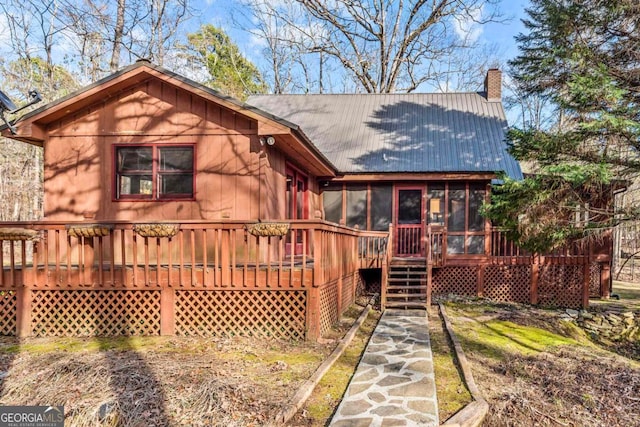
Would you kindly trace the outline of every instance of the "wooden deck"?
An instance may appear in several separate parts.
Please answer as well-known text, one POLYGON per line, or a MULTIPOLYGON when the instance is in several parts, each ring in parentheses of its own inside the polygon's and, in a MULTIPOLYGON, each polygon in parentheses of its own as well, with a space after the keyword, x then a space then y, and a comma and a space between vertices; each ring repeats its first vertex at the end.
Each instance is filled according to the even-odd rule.
POLYGON ((289 231, 280 235, 255 235, 251 225, 244 222, 199 222, 193 221, 144 227, 128 222, 69 223, 52 222, 4 223, 0 231, 0 263, 3 267, 0 276, 0 309, 6 316, 0 324, 0 332, 11 335, 118 334, 227 334, 244 333, 291 338, 315 339, 328 329, 355 298, 357 290, 362 287, 358 272, 360 268, 379 268, 384 264, 387 234, 359 231, 320 221, 293 221, 288 223, 289 231), (98 327, 88 323, 88 318, 104 318, 98 307, 114 315, 135 319, 133 325, 129 323, 114 326, 105 319, 98 327), (38 237, 32 241, 2 232, 9 229, 38 230, 38 237), (172 235, 150 237, 147 229, 157 229, 172 235))
MULTIPOLYGON (((316 339, 324 333, 364 288, 360 269, 380 268, 383 307, 394 249, 388 233, 360 231, 321 221, 289 221, 281 235, 256 235, 254 227, 241 221, 167 223, 144 226, 128 222, 68 223, 53 222, 5 223, 0 228, 0 311, 4 315, 0 325, 0 333, 20 336, 98 333, 105 334, 224 334, 247 333, 279 337, 316 339), (106 319, 95 329, 87 319, 104 318, 101 307, 113 316, 134 320, 115 327, 106 319), (36 230, 38 235, 33 240, 6 233, 7 229, 36 230)), ((422 251, 426 267, 426 304, 434 296, 452 294, 489 297, 498 300, 572 307, 586 307, 590 296, 608 296, 610 279, 610 259, 605 244, 576 245, 544 255, 526 253, 507 240, 498 229, 486 235, 491 244, 487 254, 469 257, 446 254, 447 230, 426 228, 422 251)))

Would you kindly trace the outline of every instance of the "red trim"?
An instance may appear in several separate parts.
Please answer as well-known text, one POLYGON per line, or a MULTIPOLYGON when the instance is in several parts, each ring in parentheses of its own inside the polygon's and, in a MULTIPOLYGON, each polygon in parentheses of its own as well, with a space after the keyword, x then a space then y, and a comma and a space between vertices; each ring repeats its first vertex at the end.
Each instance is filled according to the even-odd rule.
POLYGON ((394 235, 393 237, 394 241, 393 247, 396 255, 406 257, 419 257, 424 256, 424 246, 423 241, 425 229, 425 218, 426 220, 425 203, 426 185, 401 185, 395 185, 394 192, 394 209, 393 213, 394 235), (404 190, 417 190, 421 192, 420 220, 419 224, 412 224, 402 225, 398 224, 399 212, 399 193, 404 190), (413 247, 414 251, 408 252, 401 248, 402 246, 413 247), (400 245, 400 240, 407 240, 404 245, 400 245), (415 245, 419 245, 416 251, 415 245))
POLYGON ((298 178, 302 178, 305 186, 303 194, 303 218, 297 218, 297 191, 293 191, 290 202, 292 206, 290 206, 293 218, 287 218, 290 219, 309 219, 309 178, 307 174, 288 162, 286 162, 285 169, 285 176, 292 175, 294 182, 294 188, 297 189, 297 184, 298 178))
POLYGON ((197 155, 197 147, 195 143, 121 143, 112 145, 112 163, 111 167, 112 177, 112 202, 130 202, 134 201, 153 202, 190 201, 196 201, 197 155), (191 147, 193 155, 193 169, 185 173, 192 173, 192 195, 187 197, 177 197, 173 195, 165 197, 158 197, 157 183, 159 155, 159 149, 166 148, 174 148, 191 147), (127 195, 118 197, 119 187, 118 183, 117 158, 117 152, 119 148, 137 148, 140 147, 152 147, 152 168, 151 172, 152 178, 152 191, 151 195, 127 195))

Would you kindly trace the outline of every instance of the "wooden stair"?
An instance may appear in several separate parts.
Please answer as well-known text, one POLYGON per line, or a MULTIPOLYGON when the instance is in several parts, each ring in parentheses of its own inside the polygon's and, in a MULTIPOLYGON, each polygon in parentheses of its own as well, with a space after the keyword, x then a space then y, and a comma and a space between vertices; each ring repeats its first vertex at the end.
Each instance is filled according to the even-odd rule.
POLYGON ((386 291, 385 296, 385 308, 404 309, 421 309, 426 310, 427 306, 427 287, 428 276, 427 263, 424 258, 393 258, 389 266, 386 291))

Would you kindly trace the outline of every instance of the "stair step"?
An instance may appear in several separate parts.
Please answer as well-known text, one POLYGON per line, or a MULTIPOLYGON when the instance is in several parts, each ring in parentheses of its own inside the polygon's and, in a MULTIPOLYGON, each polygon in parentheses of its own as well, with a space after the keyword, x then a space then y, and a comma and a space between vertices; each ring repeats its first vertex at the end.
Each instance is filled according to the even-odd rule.
POLYGON ((389 277, 387 282, 421 282, 426 280, 426 277, 407 277, 403 278, 395 277, 389 277))
POLYGON ((427 296, 423 293, 419 293, 409 294, 403 293, 405 294, 386 294, 386 298, 389 299, 397 300, 399 299, 403 299, 407 301, 416 301, 414 300, 425 301, 427 296))
POLYGON ((412 309, 419 308, 427 310, 426 309, 426 302, 387 302, 385 306, 385 308, 399 308, 412 309))
POLYGON ((423 277, 427 275, 427 271, 413 272, 409 272, 391 271, 390 273, 389 271, 389 276, 412 276, 423 277))
POLYGON ((425 285, 415 285, 411 286, 390 286, 386 287, 387 291, 400 290, 408 290, 406 291, 415 290, 425 290, 426 292, 427 286, 425 285))
POLYGON ((427 276, 425 275, 403 276, 405 277, 393 276, 389 275, 388 278, 390 280, 400 281, 401 280, 425 280, 427 276))

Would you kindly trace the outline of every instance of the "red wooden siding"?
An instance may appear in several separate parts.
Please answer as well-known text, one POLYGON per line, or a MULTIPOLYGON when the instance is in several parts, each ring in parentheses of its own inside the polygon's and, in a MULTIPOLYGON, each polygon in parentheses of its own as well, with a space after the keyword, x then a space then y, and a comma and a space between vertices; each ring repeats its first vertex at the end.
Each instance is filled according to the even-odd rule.
MULTIPOLYGON (((52 220, 146 220, 150 221, 200 219, 210 220, 225 219, 284 219, 285 166, 286 158, 276 146, 260 146, 257 122, 221 106, 156 79, 150 79, 84 110, 48 125, 49 136, 45 143, 45 218, 52 220), (114 201, 113 175, 114 171, 113 144, 141 144, 145 143, 196 144, 196 186, 195 201, 154 202, 150 201, 114 201)), ((311 215, 318 209, 317 184, 310 178, 309 199, 311 215)))

